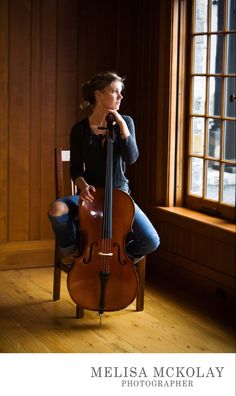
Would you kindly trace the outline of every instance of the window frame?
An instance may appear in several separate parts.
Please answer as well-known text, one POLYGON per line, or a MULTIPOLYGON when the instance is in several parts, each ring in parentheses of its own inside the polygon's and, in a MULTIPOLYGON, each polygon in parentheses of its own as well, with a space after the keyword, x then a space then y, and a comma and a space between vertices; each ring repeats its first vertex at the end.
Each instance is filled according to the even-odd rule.
MULTIPOLYGON (((235 207, 221 202, 202 197, 189 193, 190 179, 191 175, 190 168, 190 159, 195 156, 190 154, 191 134, 191 120, 193 116, 191 112, 192 96, 193 91, 192 86, 193 75, 198 75, 198 73, 192 73, 194 57, 194 48, 193 44, 194 38, 199 33, 193 32, 194 24, 194 0, 190 2, 184 1, 181 2, 179 18, 179 23, 182 30, 185 26, 186 41, 182 41, 179 35, 179 49, 178 72, 177 100, 181 100, 180 92, 185 91, 185 102, 177 103, 178 108, 177 121, 177 139, 176 162, 176 181, 175 204, 178 206, 182 206, 214 216, 224 218, 231 221, 235 219, 235 207), (187 76, 185 87, 183 84, 183 70, 187 76), (185 144, 185 152, 184 157, 185 161, 181 160, 182 152, 185 144)), ((219 118, 223 121, 228 118, 222 112, 222 106, 224 106, 224 90, 222 90, 222 95, 221 114, 219 118)), ((214 33, 209 30, 210 11, 208 9, 208 26, 206 34, 209 46, 209 37, 214 33)), ((206 103, 203 117, 206 123, 208 119, 212 118, 206 111, 208 103, 206 103)), ((206 68, 206 80, 212 75, 206 68)), ((218 74, 217 72, 217 76, 227 77, 228 74, 224 73, 218 74)), ((204 153, 203 159, 204 163, 209 159, 204 153)), ((205 172, 203 169, 203 185, 206 178, 205 172)), ((223 34, 226 35, 229 30, 224 30, 226 25, 224 24, 223 34)), ((219 183, 219 188, 222 189, 221 177, 219 183)), ((208 102, 208 95, 206 91, 206 102, 208 102)), ((225 162, 220 159, 221 166, 225 162)), ((226 15, 224 15, 224 23, 226 19, 226 15)), ((207 56, 207 67, 209 61, 207 56)))

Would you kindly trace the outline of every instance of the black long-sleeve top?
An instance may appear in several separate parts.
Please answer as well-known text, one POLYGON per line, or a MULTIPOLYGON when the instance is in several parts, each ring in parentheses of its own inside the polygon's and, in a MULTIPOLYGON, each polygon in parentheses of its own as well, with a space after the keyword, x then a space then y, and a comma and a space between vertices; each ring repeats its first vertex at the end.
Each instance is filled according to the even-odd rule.
MULTIPOLYGON (((79 177, 83 177, 88 184, 97 187, 104 187, 105 183, 106 155, 106 146, 102 142, 102 136, 94 134, 90 128, 88 118, 84 118, 83 120, 77 123, 72 127, 70 137, 70 172, 72 180, 74 181, 79 177)), ((130 116, 122 115, 128 127, 130 134, 126 139, 121 139, 118 125, 116 125, 114 130, 113 157, 113 187, 129 192, 129 188, 128 181, 125 175, 126 165, 129 165, 133 163, 137 160, 139 154, 136 142, 134 122, 130 116)))

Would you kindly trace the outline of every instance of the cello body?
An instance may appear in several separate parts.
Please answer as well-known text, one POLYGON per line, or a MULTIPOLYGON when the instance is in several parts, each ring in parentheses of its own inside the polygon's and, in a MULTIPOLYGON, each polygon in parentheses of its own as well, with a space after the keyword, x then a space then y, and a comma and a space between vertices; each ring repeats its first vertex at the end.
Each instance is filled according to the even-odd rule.
POLYGON ((125 249, 125 239, 131 228, 134 216, 134 203, 131 197, 126 193, 120 190, 112 189, 112 228, 108 234, 104 233, 104 199, 105 189, 97 188, 94 194, 94 201, 90 203, 83 201, 79 204, 80 229, 83 233, 85 240, 84 249, 80 257, 74 259, 74 263, 67 280, 69 293, 73 301, 78 305, 90 310, 95 310, 102 314, 105 311, 113 311, 122 309, 129 305, 135 299, 138 289, 138 277, 132 261, 127 255, 125 249))

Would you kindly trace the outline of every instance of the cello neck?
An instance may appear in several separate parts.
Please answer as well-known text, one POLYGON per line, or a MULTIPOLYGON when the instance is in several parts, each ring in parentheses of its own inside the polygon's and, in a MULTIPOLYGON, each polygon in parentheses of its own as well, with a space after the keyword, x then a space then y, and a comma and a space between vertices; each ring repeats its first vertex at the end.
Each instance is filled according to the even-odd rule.
POLYGON ((112 202, 113 180, 113 152, 114 130, 114 122, 115 120, 113 114, 109 113, 106 118, 107 122, 107 146, 106 169, 105 183, 104 198, 103 219, 102 234, 103 239, 112 239, 112 202))

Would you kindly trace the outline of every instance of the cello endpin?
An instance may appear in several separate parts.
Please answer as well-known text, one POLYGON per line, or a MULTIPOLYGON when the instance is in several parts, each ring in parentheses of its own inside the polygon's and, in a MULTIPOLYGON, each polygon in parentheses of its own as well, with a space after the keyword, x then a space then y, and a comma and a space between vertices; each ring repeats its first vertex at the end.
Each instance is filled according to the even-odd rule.
POLYGON ((102 314, 99 314, 99 325, 101 328, 102 322, 102 314))

